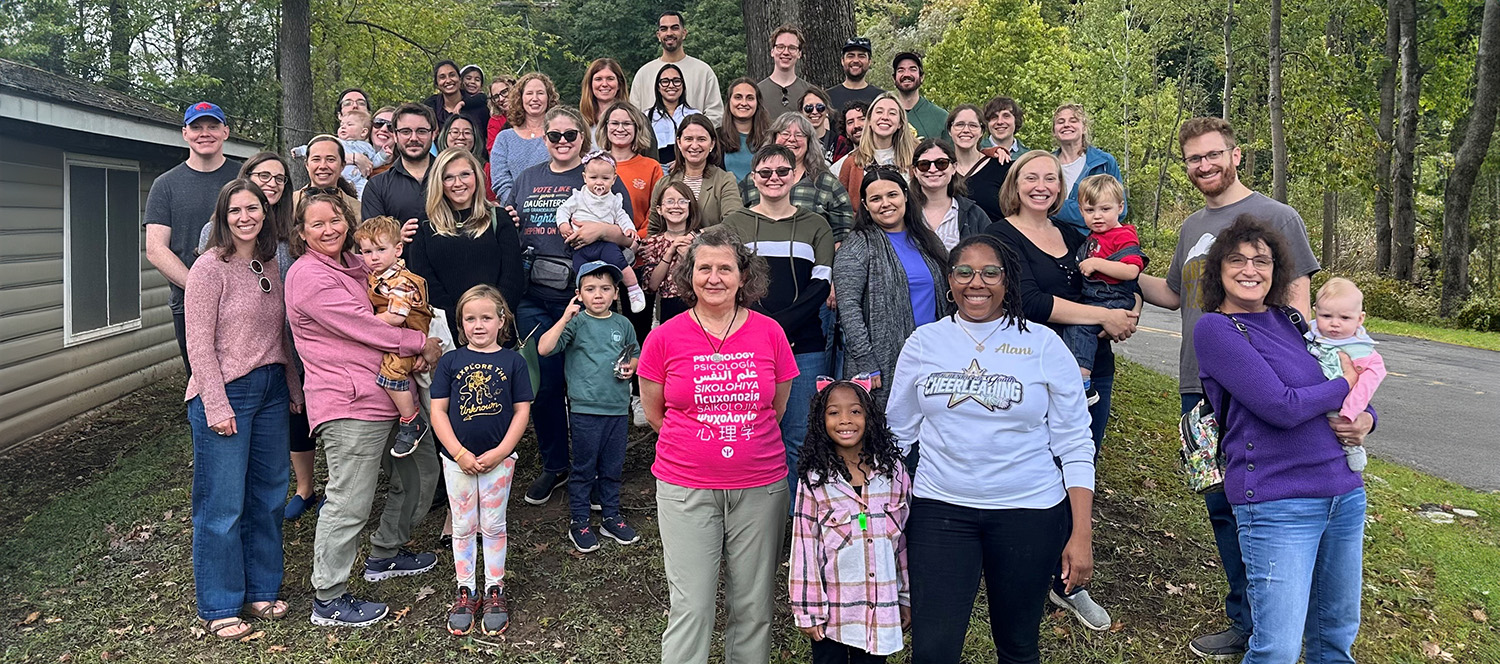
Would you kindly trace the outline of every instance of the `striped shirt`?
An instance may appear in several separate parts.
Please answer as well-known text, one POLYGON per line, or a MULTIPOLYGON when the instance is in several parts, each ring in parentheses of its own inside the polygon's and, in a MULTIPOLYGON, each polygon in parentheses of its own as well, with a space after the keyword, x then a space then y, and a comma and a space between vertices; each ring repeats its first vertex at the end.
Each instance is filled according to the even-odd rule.
POLYGON ((860 494, 841 476, 814 489, 799 480, 793 525, 789 590, 795 624, 800 628, 823 625, 825 637, 879 656, 891 654, 902 649, 900 606, 910 606, 905 531, 911 485, 903 468, 898 467, 894 476, 872 475, 860 494))
POLYGON ((735 231, 744 244, 766 260, 770 278, 768 292, 753 308, 775 319, 785 331, 794 353, 821 352, 826 344, 818 311, 830 293, 834 245, 832 232, 825 218, 801 207, 791 216, 784 219, 774 219, 745 207, 726 214, 722 223, 735 231))

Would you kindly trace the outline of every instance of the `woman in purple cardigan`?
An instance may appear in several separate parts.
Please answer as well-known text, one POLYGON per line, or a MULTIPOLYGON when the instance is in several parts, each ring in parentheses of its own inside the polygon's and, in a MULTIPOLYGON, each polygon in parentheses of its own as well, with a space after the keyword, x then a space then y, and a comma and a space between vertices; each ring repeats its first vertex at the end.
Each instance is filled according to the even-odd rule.
POLYGON ((1287 306, 1293 267, 1284 238, 1259 220, 1243 215, 1215 240, 1205 259, 1202 280, 1202 310, 1220 315, 1205 315, 1195 326, 1194 339, 1205 395, 1223 423, 1222 447, 1226 460, 1225 497, 1233 505, 1247 578, 1253 630, 1243 664, 1294 664, 1305 646, 1307 662, 1353 663, 1350 650, 1359 628, 1363 533, 1366 501, 1361 475, 1347 467, 1341 445, 1360 445, 1375 423, 1373 408, 1352 421, 1325 416, 1337 410, 1359 377, 1347 356, 1342 358, 1344 377, 1327 380, 1305 344, 1300 313, 1287 306))

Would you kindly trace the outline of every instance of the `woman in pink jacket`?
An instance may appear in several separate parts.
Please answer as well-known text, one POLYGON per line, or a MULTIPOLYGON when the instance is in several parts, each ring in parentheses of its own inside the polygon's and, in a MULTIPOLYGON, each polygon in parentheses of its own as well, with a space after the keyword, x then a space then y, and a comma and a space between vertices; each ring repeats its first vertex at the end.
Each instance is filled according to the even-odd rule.
POLYGON ((368 269, 352 251, 351 223, 356 217, 341 197, 319 193, 302 197, 295 213, 290 249, 298 258, 287 274, 286 311, 298 351, 306 369, 304 386, 309 424, 323 444, 330 475, 315 537, 312 582, 316 595, 310 621, 323 626, 367 626, 385 617, 387 605, 359 600, 347 592, 348 571, 358 550, 357 537, 368 518, 383 462, 389 461, 393 478, 380 525, 371 538, 371 556, 365 561, 364 578, 370 582, 427 572, 437 563, 433 553, 415 553, 402 549, 418 516, 430 502, 432 485, 424 487, 419 466, 430 454, 390 458, 388 454, 399 417, 395 405, 375 381, 384 352, 417 357, 416 371, 426 371, 440 357, 438 341, 420 332, 387 324, 376 317, 367 290, 368 269))

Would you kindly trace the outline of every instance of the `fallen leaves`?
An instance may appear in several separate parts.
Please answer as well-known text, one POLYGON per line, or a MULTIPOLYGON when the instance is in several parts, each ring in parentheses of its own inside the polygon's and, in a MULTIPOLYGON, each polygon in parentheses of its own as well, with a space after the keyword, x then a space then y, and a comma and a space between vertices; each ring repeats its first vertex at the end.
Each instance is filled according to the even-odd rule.
POLYGON ((261 639, 266 636, 266 632, 262 630, 257 630, 238 639, 239 643, 247 643, 261 639))
POLYGON ((1421 649, 1424 655, 1430 659, 1448 662, 1455 662, 1457 661, 1453 655, 1443 649, 1435 643, 1424 640, 1421 644, 1421 649))
POLYGON ((41 614, 39 611, 28 614, 19 624, 22 625, 29 625, 34 623, 40 618, 41 614))
POLYGON ((420 602, 432 595, 436 592, 434 588, 430 586, 424 586, 418 590, 416 597, 415 602, 420 602))
POLYGON ((1480 623, 1486 623, 1488 619, 1487 613, 1481 608, 1476 608, 1471 611, 1471 615, 1474 621, 1480 623))

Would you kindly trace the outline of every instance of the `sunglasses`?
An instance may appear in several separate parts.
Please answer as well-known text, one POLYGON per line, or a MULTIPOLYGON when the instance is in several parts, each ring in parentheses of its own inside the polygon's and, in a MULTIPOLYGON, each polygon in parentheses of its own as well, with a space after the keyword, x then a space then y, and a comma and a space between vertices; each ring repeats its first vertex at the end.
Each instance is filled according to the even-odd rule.
POLYGON ((252 260, 250 263, 250 269, 254 274, 259 275, 259 288, 265 293, 270 293, 272 289, 272 285, 270 281, 264 274, 264 268, 262 263, 258 260, 252 260))
POLYGON ((942 172, 948 169, 953 162, 945 157, 933 160, 918 160, 914 163, 914 167, 921 172, 927 172, 931 171, 942 172))
POLYGON ((578 139, 581 131, 575 130, 567 130, 562 132, 554 131, 549 131, 544 134, 548 141, 555 144, 565 142, 570 143, 578 139))
POLYGON ((781 178, 785 178, 789 176, 793 169, 790 167, 780 167, 776 168, 765 168, 752 171, 759 177, 764 180, 768 180, 773 177, 781 178))
POLYGON ((802 107, 803 113, 824 113, 827 109, 827 105, 820 103, 816 103, 812 104, 807 104, 802 107))
POLYGON ((377 129, 387 129, 394 126, 393 120, 381 119, 376 119, 372 121, 372 126, 377 129))

